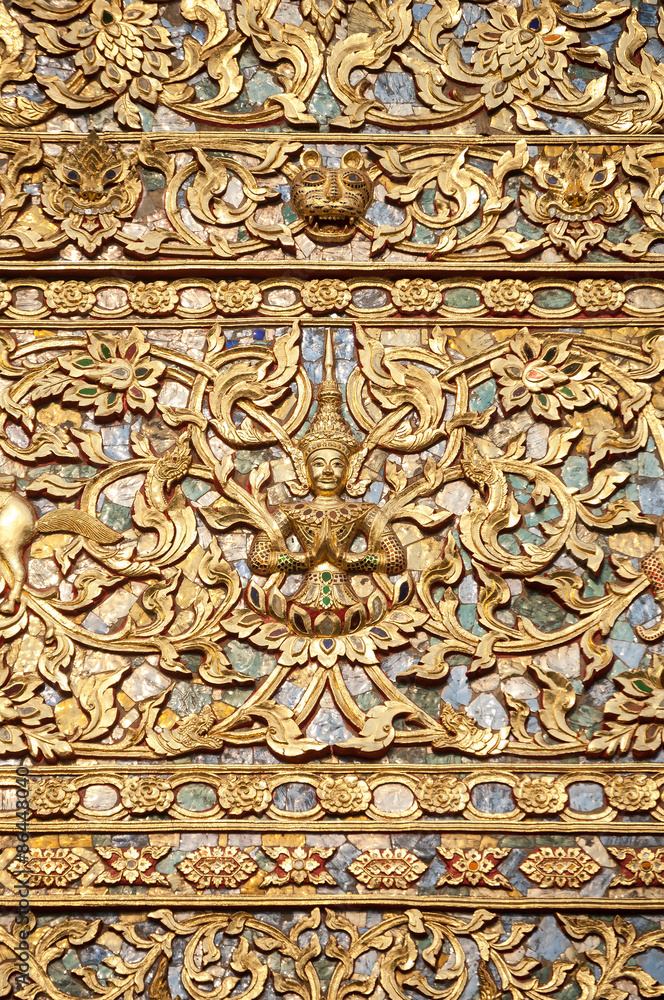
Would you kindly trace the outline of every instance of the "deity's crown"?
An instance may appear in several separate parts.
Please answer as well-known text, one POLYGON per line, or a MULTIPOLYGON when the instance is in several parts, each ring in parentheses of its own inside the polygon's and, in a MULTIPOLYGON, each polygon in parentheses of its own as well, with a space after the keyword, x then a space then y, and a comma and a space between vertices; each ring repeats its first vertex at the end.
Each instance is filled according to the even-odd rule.
POLYGON ((308 431, 297 443, 305 462, 314 450, 324 448, 333 448, 340 451, 348 458, 360 449, 360 445, 341 413, 342 394, 334 374, 334 359, 332 345, 332 332, 328 330, 326 336, 324 367, 324 377, 318 388, 317 399, 318 406, 308 431))

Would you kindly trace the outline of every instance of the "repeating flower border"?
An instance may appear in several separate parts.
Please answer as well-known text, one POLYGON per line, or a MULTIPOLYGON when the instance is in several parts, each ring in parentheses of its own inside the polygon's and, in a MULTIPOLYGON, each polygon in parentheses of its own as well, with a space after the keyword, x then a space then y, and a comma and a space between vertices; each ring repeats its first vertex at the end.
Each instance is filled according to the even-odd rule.
MULTIPOLYGON (((540 845, 534 838, 528 847, 520 848, 481 845, 457 847, 451 839, 443 837, 434 857, 423 857, 416 843, 412 851, 402 847, 368 848, 350 860, 337 846, 286 846, 272 847, 259 841, 243 846, 205 845, 182 853, 176 845, 60 847, 34 848, 27 857, 11 857, 1 865, 21 883, 37 889, 56 885, 76 892, 75 882, 85 879, 86 885, 151 886, 157 894, 165 889, 178 893, 187 884, 198 893, 224 891, 259 892, 285 886, 340 888, 345 873, 364 891, 406 890, 428 894, 432 889, 417 885, 435 864, 438 875, 434 889, 464 886, 484 890, 513 890, 516 869, 511 857, 515 854, 519 870, 528 881, 543 888, 574 889, 598 875, 607 866, 576 844, 553 847, 540 845), (54 875, 58 861, 65 861, 71 871, 59 878, 54 875), (157 870, 161 861, 174 870, 168 876, 157 870), (334 864, 334 875, 326 869, 329 863, 334 864), (234 868, 223 867, 233 861, 234 868)), ((604 890, 634 884, 657 887, 664 884, 664 848, 608 847, 616 873, 604 890), (652 869, 652 877, 648 878, 646 869, 652 869)))
POLYGON ((515 321, 579 318, 617 320, 641 319, 659 321, 664 299, 664 280, 646 274, 622 281, 616 278, 586 277, 574 280, 563 277, 513 278, 484 278, 465 275, 426 279, 412 273, 406 279, 375 278, 358 275, 343 279, 332 276, 307 281, 294 275, 215 281, 209 278, 183 277, 168 283, 161 278, 149 282, 109 276, 51 280, 39 277, 0 278, 0 315, 5 319, 33 323, 53 318, 123 320, 140 323, 150 318, 198 320, 258 320, 332 317, 366 319, 388 318, 403 315, 406 319, 434 321, 514 317, 515 321), (641 289, 657 300, 649 307, 637 305, 635 300, 641 289), (109 292, 119 293, 123 303, 110 309, 103 304, 109 292), (205 300, 202 305, 190 306, 186 301, 201 293, 205 300), (542 296, 557 297, 557 306, 542 305, 542 296), (374 292, 375 304, 364 305, 368 292, 374 292), (29 300, 30 307, 21 307, 21 301, 29 300), (465 306, 451 303, 465 299, 465 306))
MULTIPOLYGON (((111 768, 98 773, 72 768, 66 777, 33 774, 30 793, 33 821, 60 818, 85 822, 102 818, 116 822, 133 815, 203 822, 218 821, 242 827, 250 814, 265 820, 325 820, 332 829, 350 820, 377 823, 387 820, 451 820, 475 825, 495 822, 497 816, 476 806, 473 791, 489 784, 502 784, 512 797, 512 810, 500 814, 500 820, 545 819, 563 833, 567 823, 585 823, 589 827, 636 813, 650 814, 653 819, 664 821, 664 770, 636 771, 592 768, 579 772, 538 773, 470 768, 466 774, 441 771, 407 773, 392 766, 381 771, 368 771, 358 768, 333 772, 268 769, 261 768, 260 774, 240 771, 218 774, 150 768, 150 774, 128 775, 111 768), (316 793, 316 804, 304 812, 283 810, 274 805, 275 790, 291 783, 305 783, 316 793), (574 808, 570 801, 570 786, 580 782, 597 784, 604 793, 603 805, 589 813, 574 808), (179 789, 192 785, 212 792, 216 801, 201 813, 184 807, 178 800, 179 789), (86 788, 103 784, 116 789, 117 803, 99 811, 83 805, 86 788), (405 796, 403 808, 388 811, 381 808, 381 786, 400 786, 405 796), (152 800, 136 792, 138 781, 152 788, 152 800)), ((0 787, 11 788, 15 779, 0 777, 0 787)))

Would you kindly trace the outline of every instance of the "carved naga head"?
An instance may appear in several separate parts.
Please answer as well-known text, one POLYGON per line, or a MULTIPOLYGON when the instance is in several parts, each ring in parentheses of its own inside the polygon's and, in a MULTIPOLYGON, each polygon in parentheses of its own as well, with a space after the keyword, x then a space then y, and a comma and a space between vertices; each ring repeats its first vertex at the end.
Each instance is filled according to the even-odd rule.
POLYGON ((351 239, 359 222, 364 216, 373 198, 373 183, 366 169, 362 154, 355 150, 348 151, 343 155, 340 168, 325 167, 319 152, 313 149, 303 151, 300 159, 301 169, 291 183, 291 206, 298 216, 305 221, 307 234, 315 241, 321 243, 342 243, 351 239))

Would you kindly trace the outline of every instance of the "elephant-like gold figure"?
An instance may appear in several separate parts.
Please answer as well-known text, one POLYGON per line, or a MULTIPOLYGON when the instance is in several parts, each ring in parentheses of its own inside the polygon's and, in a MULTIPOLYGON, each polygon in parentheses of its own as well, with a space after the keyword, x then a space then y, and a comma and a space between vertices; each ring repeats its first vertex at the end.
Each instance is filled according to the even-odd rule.
POLYGON ((75 509, 55 509, 38 519, 32 504, 17 493, 15 477, 10 475, 0 476, 0 572, 9 589, 6 598, 0 605, 0 613, 10 614, 19 600, 25 583, 26 571, 23 559, 24 552, 36 534, 63 531, 79 534, 101 544, 110 544, 120 540, 123 536, 86 513, 75 509))

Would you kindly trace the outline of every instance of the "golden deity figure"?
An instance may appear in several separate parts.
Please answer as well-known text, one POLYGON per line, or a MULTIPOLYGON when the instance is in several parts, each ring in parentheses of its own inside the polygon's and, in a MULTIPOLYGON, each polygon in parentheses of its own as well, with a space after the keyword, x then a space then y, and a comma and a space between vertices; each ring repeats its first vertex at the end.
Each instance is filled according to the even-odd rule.
MULTIPOLYGON (((256 421, 263 423, 291 460, 294 474, 287 484, 295 499, 269 508, 260 487, 273 475, 269 462, 252 470, 248 491, 234 482, 231 455, 217 473, 223 497, 205 516, 216 529, 244 521, 256 531, 247 560, 252 576, 246 590, 247 608, 236 608, 224 622, 225 630, 276 651, 283 667, 314 661, 330 669, 342 658, 369 665, 378 663, 377 653, 403 646, 427 618, 427 612, 412 600, 416 585, 407 569, 407 555, 393 525, 404 520, 414 521, 420 529, 435 530, 450 516, 448 511, 416 503, 439 488, 445 473, 433 456, 426 460, 422 474, 411 480, 389 460, 386 465, 387 499, 381 504, 351 498, 363 496, 371 480, 361 474, 368 456, 377 447, 411 451, 448 434, 442 391, 438 384, 424 396, 418 383, 405 399, 383 396, 389 412, 372 428, 371 417, 363 412, 362 389, 353 372, 347 384, 348 406, 364 436, 358 440, 342 412, 343 394, 335 378, 332 331, 326 333, 322 382, 318 387, 316 408, 307 431, 299 438, 293 432, 304 423, 311 401, 309 385, 297 363, 297 330, 274 346, 272 357, 276 362, 269 387, 263 375, 254 394, 281 393, 297 371, 300 382, 297 414, 282 425, 248 400, 242 403, 256 421), (404 415, 414 403, 421 418, 416 429, 404 423, 404 415)), ((215 410, 233 434, 232 402, 238 398, 239 370, 220 379, 212 402, 215 410)), ((365 339, 365 352, 372 357, 372 371, 381 379, 382 347, 377 341, 365 339)), ((255 434, 247 425, 241 433, 255 434)))
POLYGON ((379 508, 373 503, 345 502, 341 497, 348 479, 352 458, 361 448, 341 413, 342 395, 334 376, 331 337, 327 332, 324 379, 318 390, 318 407, 309 430, 297 443, 314 501, 280 505, 273 514, 275 523, 284 539, 283 545, 277 545, 264 531, 256 536, 249 554, 249 566, 253 573, 267 577, 274 573, 304 574, 304 579, 292 601, 309 614, 314 634, 329 635, 339 631, 327 613, 331 612, 341 622, 363 603, 353 589, 351 575, 364 573, 396 575, 406 569, 406 553, 390 525, 379 526, 379 508), (292 535, 298 539, 300 551, 287 550, 285 539, 292 535), (365 551, 352 551, 353 542, 360 537, 366 539, 365 551))

